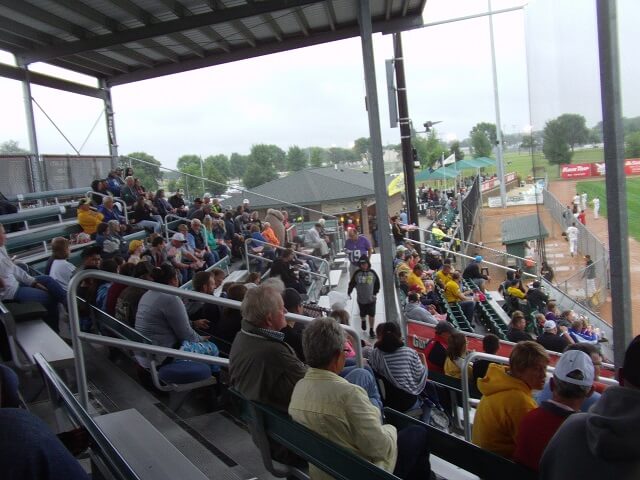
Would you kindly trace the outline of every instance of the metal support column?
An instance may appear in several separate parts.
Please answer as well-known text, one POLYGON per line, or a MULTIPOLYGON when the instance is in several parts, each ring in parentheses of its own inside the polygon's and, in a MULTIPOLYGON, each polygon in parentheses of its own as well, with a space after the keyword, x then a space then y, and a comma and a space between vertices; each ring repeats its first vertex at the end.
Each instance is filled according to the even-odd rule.
POLYGON ((29 156, 30 177, 31 187, 34 192, 43 191, 44 187, 42 183, 42 178, 39 160, 39 152, 35 122, 32 98, 30 77, 30 73, 27 66, 22 66, 25 76, 22 82, 25 113, 29 142, 29 150, 31 153, 29 156))
POLYGON ((388 219, 388 201, 383 159, 380 121, 373 48, 372 35, 371 13, 369 0, 359 0, 358 18, 362 47, 362 51, 369 126, 371 142, 371 151, 377 215, 380 238, 380 246, 382 277, 382 285, 384 297, 386 321, 400 322, 395 299, 395 287, 393 275, 393 259, 394 255, 391 238, 391 231, 388 219))
POLYGON ((608 220, 611 291, 615 293, 612 304, 614 359, 616 367, 622 367, 625 349, 632 339, 632 319, 629 264, 626 180, 624 169, 624 146, 620 84, 618 39, 616 2, 608 0, 597 0, 597 18, 601 93, 605 165, 606 169, 606 188, 608 220))
POLYGON ((493 17, 491 4, 491 0, 488 1, 490 37, 493 79, 494 99, 496 119, 496 132, 497 136, 496 157, 497 174, 500 181, 500 193, 502 208, 506 208, 506 191, 504 165, 503 152, 503 144, 499 97, 497 73, 494 41, 493 24, 493 17))
MULTIPOLYGON (((411 138, 411 131, 404 65, 401 32, 393 34, 394 52, 394 65, 396 77, 398 109, 400 128, 405 186, 405 191, 407 202, 407 209, 408 223, 411 224, 419 225, 419 215, 417 203, 414 167, 411 138)), ((419 231, 411 231, 409 235, 411 239, 419 240, 419 231)))
POLYGON ((101 79, 99 82, 99 86, 105 92, 104 103, 105 115, 110 156, 112 157, 112 169, 117 167, 119 153, 118 152, 118 146, 116 137, 113 106, 111 95, 111 89, 107 85, 105 80, 101 79))

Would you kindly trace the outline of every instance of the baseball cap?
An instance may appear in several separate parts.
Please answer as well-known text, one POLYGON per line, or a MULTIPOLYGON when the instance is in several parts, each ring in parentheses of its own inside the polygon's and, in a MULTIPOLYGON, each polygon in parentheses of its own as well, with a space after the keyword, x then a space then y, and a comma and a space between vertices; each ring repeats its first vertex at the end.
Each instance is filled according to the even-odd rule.
POLYGON ((363 264, 365 263, 370 265, 370 262, 367 256, 363 257, 362 257, 358 260, 358 264, 363 264))
POLYGON ((408 250, 405 246, 401 245, 398 245, 396 248, 396 252, 403 252, 408 250))
POLYGON ((245 198, 243 201, 243 204, 249 204, 250 202, 249 200, 245 198))
POLYGON ((476 256, 475 257, 475 261, 479 263, 483 261, 483 257, 479 255, 478 255, 476 256))
POLYGON ((199 198, 195 198, 194 200, 194 203, 203 203, 201 198, 197 197, 199 198))
POLYGON ((544 331, 549 331, 553 329, 557 326, 555 321, 551 320, 546 320, 543 326, 544 331))
POLYGON ((570 350, 562 355, 556 365, 554 375, 558 380, 572 384, 587 387, 593 386, 595 372, 593 363, 589 355, 581 351, 575 350, 570 350), (577 375, 573 372, 579 372, 581 375, 577 375), (573 378, 576 376, 580 376, 583 378, 573 378))
POLYGON ((446 321, 439 321, 435 328, 435 332, 438 336, 439 335, 443 333, 452 333, 456 330, 455 329, 452 324, 445 320, 446 321))
POLYGON ((541 287, 541 283, 537 280, 533 282, 532 285, 533 288, 539 288, 541 287))
POLYGON ((186 240, 183 234, 178 232, 173 235, 171 239, 173 242, 173 240, 181 242, 186 242, 186 240))
POLYGON ((206 198, 211 198, 211 194, 207 192, 208 193, 205 193, 203 197, 206 198))
POLYGON ((298 291, 292 288, 287 288, 283 291, 282 295, 284 306, 287 311, 291 312, 297 308, 298 306, 302 304, 302 300, 301 296, 298 291))

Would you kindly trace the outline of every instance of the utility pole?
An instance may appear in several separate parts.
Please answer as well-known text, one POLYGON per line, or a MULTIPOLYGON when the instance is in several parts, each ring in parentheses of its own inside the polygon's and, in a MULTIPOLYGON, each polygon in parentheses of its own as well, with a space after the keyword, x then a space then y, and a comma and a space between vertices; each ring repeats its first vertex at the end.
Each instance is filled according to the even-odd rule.
MULTIPOLYGON (((415 179, 414 168, 414 152, 411 141, 411 127, 409 114, 405 75, 401 33, 393 33, 394 55, 394 65, 396 77, 398 108, 404 173, 408 223, 419 226, 419 214, 417 204, 415 179)), ((419 240, 419 231, 410 231, 409 236, 414 240, 419 240)))

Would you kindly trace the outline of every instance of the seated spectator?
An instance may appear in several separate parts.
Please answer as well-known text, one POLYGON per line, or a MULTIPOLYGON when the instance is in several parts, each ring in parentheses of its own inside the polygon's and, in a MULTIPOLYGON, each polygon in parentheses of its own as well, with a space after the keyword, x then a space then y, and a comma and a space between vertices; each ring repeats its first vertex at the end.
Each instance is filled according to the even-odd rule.
POLYGON ((178 189, 175 194, 169 197, 168 201, 171 206, 175 211, 175 214, 182 217, 186 217, 188 212, 186 205, 183 198, 184 191, 182 189, 178 189))
POLYGON ((416 264, 408 275, 407 278, 407 282, 409 286, 409 290, 418 294, 422 294, 426 293, 426 288, 423 281, 424 267, 420 264, 416 264))
POLYGON ((103 180, 94 180, 91 185, 92 191, 91 198, 91 202, 92 206, 97 207, 101 205, 103 201, 104 196, 108 196, 112 194, 107 188, 107 183, 103 180))
POLYGON ((298 277, 293 261, 294 253, 292 249, 287 249, 271 264, 270 275, 272 277, 280 277, 286 288, 292 288, 302 294, 306 294, 307 290, 298 277))
MULTIPOLYGON (((545 318, 549 320, 554 320, 557 324, 560 317, 560 313, 555 302, 554 301, 550 301, 546 306, 545 318)), ((567 328, 570 326, 568 324, 567 328)))
MULTIPOLYGON (((247 289, 254 288, 258 286, 261 282, 261 273, 259 272, 252 272, 250 273, 249 273, 244 284, 247 289)), ((275 281, 277 279, 277 278, 273 277, 275 281)))
POLYGON ((316 223, 313 227, 308 230, 305 235, 305 246, 309 247, 314 249, 314 254, 323 257, 329 257, 329 249, 327 243, 325 239, 320 236, 319 230, 322 229, 322 225, 320 223, 316 223))
POLYGON ((133 215, 136 225, 145 228, 151 229, 156 233, 161 233, 162 224, 162 220, 159 215, 154 215, 151 209, 147 204, 145 199, 143 196, 139 196, 134 203, 133 215))
POLYGON ((438 319, 433 315, 438 313, 437 312, 434 306, 430 305, 425 309, 420 302, 420 298, 416 292, 410 292, 407 298, 407 303, 404 308, 404 312, 407 319, 421 322, 433 325, 438 325, 438 319))
POLYGON ((222 286, 227 275, 225 271, 219 268, 215 268, 211 270, 211 275, 213 276, 215 285, 215 290, 222 286))
POLYGON ((219 260, 217 252, 212 252, 209 247, 206 240, 201 221, 195 218, 191 220, 190 226, 191 228, 186 231, 185 237, 190 250, 195 256, 195 257, 204 261, 207 267, 210 267, 219 260))
POLYGON ((407 298, 409 294, 408 274, 404 271, 398 272, 398 276, 399 288, 407 298))
POLYGON ((555 321, 560 328, 562 326, 571 329, 573 325, 573 322, 577 320, 578 318, 573 310, 566 310, 562 312, 555 321))
POLYGON ((490 364, 486 376, 477 382, 478 389, 483 395, 477 408, 473 427, 472 442, 482 448, 508 458, 512 458, 519 427, 523 417, 537 406, 531 395, 531 391, 543 388, 546 377, 546 370, 549 360, 547 352, 536 341, 519 342, 510 354, 508 367, 496 364, 490 364))
POLYGON ((446 301, 450 304, 456 304, 460 306, 467 320, 471 324, 473 324, 473 320, 475 308, 475 302, 473 299, 473 291, 468 291, 462 292, 460 288, 461 277, 459 272, 453 272, 451 276, 451 280, 448 281, 444 289, 444 294, 446 301))
POLYGON ((220 259, 224 258, 230 254, 229 248, 226 241, 226 236, 225 223, 223 219, 217 220, 213 219, 212 221, 210 217, 205 217, 205 225, 209 220, 211 224, 210 230, 216 245, 217 251, 220 259))
MULTIPOLYGON (((96 284, 95 299, 91 298, 86 298, 90 303, 103 311, 106 311, 106 306, 108 290, 109 290, 113 283, 102 280, 96 280, 95 283, 96 284)), ((113 259, 107 259, 102 262, 100 269, 103 271, 114 274, 118 273, 118 263, 113 259)))
POLYGON ((553 436, 565 420, 571 415, 579 411, 584 401, 593 391, 594 375, 594 367, 588 355, 580 351, 573 350, 563 354, 555 366, 554 374, 550 381, 552 395, 552 399, 540 403, 538 407, 527 414, 521 421, 514 451, 514 460, 537 472, 538 466, 544 450, 553 436))
MULTIPOLYGON (((279 331, 287 325, 284 316, 284 304, 280 291, 271 284, 265 284, 247 291, 241 306, 242 314, 242 328, 233 341, 229 358, 229 368, 230 384, 242 395, 249 400, 259 402, 283 412, 287 412, 294 387, 298 381, 304 377, 307 368, 297 357, 293 349, 284 342, 284 334, 279 331)), ((270 441, 271 454, 275 460, 292 465, 302 466, 306 463, 275 442, 270 441)))
POLYGON ((125 225, 126 222, 124 216, 122 216, 114 206, 114 199, 111 197, 106 197, 102 200, 102 204, 97 208, 97 212, 101 213, 103 216, 102 222, 108 222, 112 220, 117 221, 119 225, 125 225))
POLYGON ((225 251, 226 249, 226 245, 224 245, 223 235, 219 241, 213 231, 214 222, 217 227, 217 220, 215 220, 210 216, 208 216, 203 219, 201 228, 201 232, 208 249, 212 254, 216 258, 219 260, 225 256, 222 254, 222 250, 220 247, 224 246, 225 251))
MULTIPOLYGON (((372 346, 363 340, 362 341, 357 338, 353 338, 352 335, 345 331, 346 338, 345 343, 345 348, 346 366, 355 366, 356 349, 354 346, 356 342, 361 342, 361 346, 363 347, 363 356, 368 359, 370 355, 365 355, 364 352, 366 346, 370 351, 372 346)), ((350 326, 350 316, 348 312, 342 308, 344 306, 336 304, 332 305, 332 310, 328 316, 335 319, 339 324, 350 326)))
POLYGON ((157 211, 157 214, 161 216, 163 220, 169 214, 176 214, 177 210, 169 203, 165 197, 164 189, 158 189, 156 192, 153 204, 157 211))
POLYGON ((250 236, 254 241, 250 242, 249 246, 255 254, 262 254, 266 258, 273 260, 275 260, 275 249, 269 245, 265 245, 266 240, 260 232, 260 226, 256 224, 252 224, 250 228, 250 236))
MULTIPOLYGON (((199 300, 187 299, 185 304, 189 318, 193 321, 199 319, 206 319, 208 323, 206 331, 211 334, 215 328, 215 324, 220 320, 221 314, 221 309, 219 305, 204 302, 199 300)), ((202 271, 195 274, 192 281, 193 290, 197 292, 212 296, 216 286, 216 282, 214 277, 211 272, 202 271)))
MULTIPOLYGON (((288 320, 286 320, 287 325, 279 331, 285 334, 284 341, 293 348, 296 354, 301 361, 305 363, 305 359, 302 346, 302 333, 303 335, 305 325, 299 322, 288 320)), ((303 310, 302 299, 299 293, 295 289, 289 288, 285 288, 282 294, 285 310, 289 313, 303 315, 303 310)))
POLYGON ((81 253, 81 264, 78 270, 82 270, 88 268, 99 269, 102 261, 101 253, 102 249, 96 245, 95 245, 84 248, 81 253))
POLYGON ((448 264, 446 263, 442 265, 442 269, 436 272, 435 277, 435 281, 443 290, 447 283, 452 280, 452 276, 453 270, 450 263, 448 264))
MULTIPOLYGON (((227 307, 223 307, 220 320, 214 324, 212 334, 218 339, 224 340, 228 345, 232 344, 236 336, 242 327, 242 315, 240 310, 227 307)), ((228 299, 242 302, 248 290, 246 286, 240 283, 225 283, 223 289, 228 286, 226 292, 221 295, 228 299)), ((225 353, 229 353, 229 348, 226 349, 225 353)))
POLYGON ((134 239, 129 244, 128 250, 129 256, 127 262, 135 265, 141 260, 141 256, 144 250, 144 243, 142 240, 134 239))
MULTIPOLYGON (((492 362, 490 360, 482 359, 477 359, 473 361, 472 370, 472 382, 473 386, 477 386, 477 379, 485 377, 489 366, 492 362)), ((499 349, 500 342, 498 337, 493 334, 488 334, 483 337, 483 352, 492 355, 496 355, 499 349)))
POLYGON ((460 332, 453 332, 448 338, 447 357, 445 361, 444 369, 445 375, 455 378, 460 379, 465 360, 467 353, 467 339, 465 335, 460 332))
POLYGON ((121 197, 124 201, 128 207, 132 207, 137 201, 139 197, 139 193, 135 187, 135 181, 134 176, 130 175, 125 177, 125 185, 121 189, 121 197))
POLYGON ((97 228, 104 218, 102 214, 92 209, 88 200, 83 198, 79 202, 77 213, 77 220, 84 232, 94 238, 96 233, 97 228))
POLYGON ((120 176, 122 172, 121 168, 117 169, 109 172, 108 176, 106 180, 107 189, 116 197, 120 197, 121 193, 121 188, 124 182, 120 176))
POLYGON ((589 343, 596 344, 599 340, 599 336, 593 330, 592 326, 587 324, 584 318, 580 318, 573 321, 571 327, 568 331, 575 343, 589 343))
MULTIPOLYGON (((565 352, 575 350, 583 352, 590 357, 594 366, 594 382, 598 382, 603 362, 603 357, 596 345, 585 343, 575 343, 566 347, 565 352)), ((586 413, 600 399, 602 388, 595 384, 594 387, 600 390, 594 390, 592 394, 586 398, 582 405, 581 410, 586 413)), ((552 394, 549 379, 545 383, 544 388, 534 397, 539 405, 543 402, 552 399, 552 394)))
POLYGON ((166 259, 181 273, 182 283, 186 283, 191 277, 193 272, 199 270, 203 267, 203 263, 185 248, 187 242, 183 233, 177 232, 171 238, 170 244, 166 248, 166 259))
POLYGON ((512 313, 511 317, 511 321, 506 335, 508 340, 515 343, 523 341, 528 341, 532 340, 531 336, 525 332, 526 320, 524 315, 521 311, 517 310, 512 313))
POLYGON ((540 464, 540 479, 557 480, 571 478, 583 479, 592 478, 605 478, 630 480, 638 478, 640 470, 640 445, 637 440, 640 429, 640 344, 640 336, 636 336, 626 350, 623 364, 618 373, 619 386, 612 386, 607 388, 598 402, 589 412, 571 415, 562 425, 550 441, 543 454, 540 464), (569 459, 579 459, 579 461, 569 461, 569 459))
POLYGON ((4 226, 0 223, 0 300, 4 301, 11 300, 21 303, 34 302, 41 303, 47 310, 47 315, 44 320, 54 331, 58 333, 58 302, 66 306, 66 293, 59 283, 50 276, 44 275, 33 277, 28 274, 21 268, 13 263, 6 249, 6 235, 4 226))
POLYGON ((547 320, 544 322, 543 333, 535 340, 539 343, 547 350, 562 353, 568 345, 574 343, 566 327, 561 327, 559 335, 557 324, 552 320, 547 320))
MULTIPOLYGON (((112 316, 115 316, 116 305, 118 299, 121 294, 128 286, 125 284, 117 282, 113 282, 108 289, 106 296, 105 308, 105 312, 112 316)), ((133 277, 135 269, 135 265, 131 263, 123 263, 118 269, 118 274, 129 277, 133 277)))
POLYGON ((444 366, 446 359, 446 353, 448 346, 448 340, 450 336, 455 330, 452 324, 447 321, 440 321, 435 328, 435 335, 427 344, 424 352, 429 370, 439 373, 444 373, 444 366))
MULTIPOLYGON (((126 255, 127 249, 127 242, 120 233, 120 225, 116 220, 112 220, 107 223, 107 227, 102 240, 102 254, 103 258, 112 258, 116 256, 126 255)), ((97 236, 96 238, 96 244, 98 244, 97 236)))
POLYGON ((141 256, 141 260, 150 262, 153 267, 159 267, 164 263, 168 262, 167 249, 166 243, 164 237, 158 236, 152 240, 151 244, 151 248, 145 251, 141 256))
POLYGON ((485 283, 491 280, 489 276, 481 273, 480 265, 483 260, 483 256, 477 255, 467 266, 463 272, 462 278, 467 279, 471 281, 484 293, 486 292, 485 283))
POLYGON ((262 234, 265 239, 270 243, 277 246, 279 245, 279 242, 277 237, 269 222, 264 222, 263 225, 262 234))
POLYGON ((432 405, 421 398, 427 384, 427 371, 425 356, 404 345, 399 327, 395 322, 387 322, 379 325, 376 329, 378 339, 370 356, 369 363, 374 372, 383 377, 398 389, 416 397, 414 406, 399 409, 404 410, 419 408, 423 410, 422 420, 428 422, 432 405))
MULTIPOLYGON (((199 343, 207 340, 195 332, 189 320, 185 306, 178 296, 150 290, 143 294, 138 304, 135 323, 135 328, 152 341, 154 345, 170 348, 175 348, 185 341, 199 343)), ((162 267, 154 269, 151 274, 155 282, 175 287, 180 286, 178 274, 175 268, 165 263, 162 267)), ((145 368, 151 367, 147 355, 136 354, 136 361, 145 368)), ((194 322, 195 328, 208 328, 208 321, 203 320, 194 322)), ((157 360, 161 363, 167 358, 159 356, 157 360)))
MULTIPOLYGON (((344 347, 345 337, 342 329, 332 318, 317 318, 307 327, 303 336, 303 348, 310 367, 303 378, 295 385, 288 411, 292 418, 318 434, 401 478, 430 478, 429 454, 425 427, 410 427, 397 432, 394 426, 381 424, 379 411, 371 402, 363 389, 350 383, 339 375, 345 364, 344 347)), ((311 478, 326 478, 316 466, 309 465, 311 478)))
POLYGON ((52 255, 47 267, 45 273, 58 282, 62 288, 66 291, 70 280, 76 269, 74 265, 67 260, 69 258, 70 252, 69 240, 63 237, 57 237, 52 240, 51 245, 52 255))
POLYGON ((281 246, 285 246, 285 240, 286 232, 284 224, 284 217, 283 213, 278 210, 274 209, 268 209, 265 218, 265 222, 268 222, 272 228, 278 240, 277 244, 281 246))
MULTIPOLYGON (((147 289, 135 286, 127 286, 120 294, 117 298, 114 315, 116 319, 130 326, 134 327, 139 302, 141 297, 147 292, 147 289)), ((148 261, 140 261, 135 267, 133 271, 133 277, 145 280, 152 281, 153 279, 151 275, 154 267, 148 261)))
POLYGON ((542 290, 541 283, 538 281, 534 281, 531 287, 526 293, 526 298, 529 303, 531 307, 540 312, 544 311, 544 309, 549 299, 548 295, 542 290))

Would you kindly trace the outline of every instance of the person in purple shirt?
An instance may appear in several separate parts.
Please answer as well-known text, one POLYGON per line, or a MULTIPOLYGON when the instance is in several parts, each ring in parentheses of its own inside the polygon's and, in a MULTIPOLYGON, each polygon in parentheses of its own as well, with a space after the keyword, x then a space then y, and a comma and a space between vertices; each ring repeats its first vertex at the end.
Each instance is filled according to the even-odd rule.
POLYGON ((349 274, 352 274, 358 267, 359 259, 365 257, 371 257, 373 252, 370 241, 363 235, 359 234, 355 228, 348 229, 348 238, 345 243, 345 251, 350 262, 349 274))

